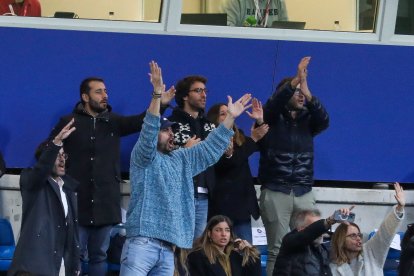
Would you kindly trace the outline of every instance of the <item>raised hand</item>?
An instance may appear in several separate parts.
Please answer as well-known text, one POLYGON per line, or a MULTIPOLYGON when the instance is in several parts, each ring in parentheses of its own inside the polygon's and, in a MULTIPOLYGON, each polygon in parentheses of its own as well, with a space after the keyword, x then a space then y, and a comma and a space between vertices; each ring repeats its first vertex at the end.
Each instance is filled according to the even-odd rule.
POLYGON ((64 139, 66 139, 72 132, 76 130, 76 128, 72 126, 74 122, 74 118, 72 118, 66 126, 62 128, 62 129, 56 136, 53 141, 54 144, 60 146, 62 145, 64 139))
POLYGON ((253 97, 252 104, 252 110, 251 112, 247 111, 246 112, 249 116, 251 118, 255 120, 256 120, 257 124, 262 124, 263 122, 263 111, 262 104, 258 99, 254 98, 253 97))
POLYGON ((401 185, 397 182, 395 182, 394 185, 395 194, 394 196, 397 201, 398 205, 397 204, 397 209, 398 211, 402 211, 405 205, 405 194, 403 189, 401 185))
POLYGON ((251 128, 251 138, 256 142, 263 138, 267 133, 269 129, 269 127, 267 124, 263 124, 258 127, 255 128, 255 124, 253 124, 253 125, 251 128))
POLYGON ((162 71, 161 69, 155 61, 152 61, 149 63, 150 67, 150 71, 149 75, 150 77, 150 81, 152 84, 154 89, 154 93, 159 94, 163 93, 165 90, 165 86, 163 82, 162 75, 162 71))
POLYGON ((161 104, 164 105, 168 105, 175 96, 175 94, 176 90, 174 86, 171 86, 169 89, 161 94, 161 104))
POLYGON ((251 99, 251 94, 246 93, 248 94, 243 95, 240 99, 233 103, 232 98, 231 96, 227 96, 228 98, 228 103, 227 105, 228 109, 227 113, 235 119, 236 118, 242 113, 246 110, 251 107, 251 103, 250 105, 249 103, 251 99))

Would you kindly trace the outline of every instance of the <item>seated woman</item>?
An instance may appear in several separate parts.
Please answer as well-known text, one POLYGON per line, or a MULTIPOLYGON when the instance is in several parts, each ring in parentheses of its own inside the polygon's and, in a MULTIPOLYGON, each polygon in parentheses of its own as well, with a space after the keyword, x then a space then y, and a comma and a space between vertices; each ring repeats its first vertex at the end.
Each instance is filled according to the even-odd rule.
POLYGON ((332 258, 330 266, 333 276, 340 275, 344 276, 353 275, 357 276, 368 275, 383 275, 383 268, 390 245, 404 216, 405 196, 402 187, 396 182, 394 186, 397 205, 392 208, 391 212, 387 215, 379 228, 377 233, 369 240, 362 245, 362 236, 359 226, 353 223, 339 225, 332 236, 331 245, 331 250, 332 258))
POLYGON ((225 216, 218 215, 211 218, 208 222, 205 230, 200 238, 196 240, 195 246, 193 250, 188 256, 188 266, 190 275, 205 276, 257 276, 261 275, 261 265, 258 250, 250 245, 247 241, 235 238, 232 228, 232 224, 229 218, 225 216))
MULTIPOLYGON (((248 113, 260 126, 252 129, 251 138, 244 135, 242 131, 233 125, 234 136, 228 149, 215 166, 216 182, 210 206, 210 216, 222 214, 229 217, 234 222, 234 231, 237 236, 252 243, 251 216, 256 220, 260 217, 258 203, 248 159, 258 149, 256 142, 262 138, 268 131, 268 125, 263 124, 263 111, 260 102, 255 98, 252 103, 253 105, 252 112, 248 113)), ((217 126, 224 120, 227 115, 227 106, 222 103, 211 107, 207 114, 208 119, 217 126)))

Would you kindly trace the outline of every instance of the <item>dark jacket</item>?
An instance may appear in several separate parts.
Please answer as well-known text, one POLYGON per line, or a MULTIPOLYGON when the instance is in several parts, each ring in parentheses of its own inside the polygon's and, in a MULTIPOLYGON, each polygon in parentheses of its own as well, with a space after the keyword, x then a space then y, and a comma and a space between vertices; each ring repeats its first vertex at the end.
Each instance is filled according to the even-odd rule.
POLYGON ((313 96, 311 101, 306 103, 303 109, 299 111, 295 119, 291 117, 287 105, 294 92, 289 83, 273 94, 264 107, 264 116, 265 122, 269 124, 269 130, 266 136, 259 141, 260 153, 259 171, 258 176, 262 187, 275 191, 283 192, 289 194, 292 189, 296 196, 300 196, 310 191, 313 184, 313 163, 314 155, 313 138, 328 127, 329 123, 329 117, 326 111, 317 98, 313 96))
POLYGON ((398 270, 400 276, 410 276, 414 275, 414 230, 412 227, 411 229, 407 229, 407 230, 404 235, 404 237, 401 243, 401 253, 399 265, 398 270))
MULTIPOLYGON (((174 138, 174 143, 180 147, 184 146, 190 138, 191 138, 195 135, 203 141, 207 136, 216 126, 208 120, 200 110, 198 118, 193 118, 186 112, 179 108, 175 108, 171 115, 168 119, 171 121, 178 123, 173 126, 174 138)), ((208 169, 193 178, 196 197, 197 195, 197 188, 199 186, 208 188, 209 192, 209 197, 211 198, 214 189, 215 183, 215 175, 213 166, 208 168, 208 169)))
POLYGON ((6 165, 1 152, 0 153, 0 177, 4 174, 6 169, 6 165))
POLYGON ((72 113, 61 118, 59 122, 52 131, 49 139, 53 139, 62 128, 73 118, 76 119, 73 126, 77 129, 65 141, 64 146, 65 152, 69 154, 69 160, 67 168, 67 173, 76 179, 80 182, 78 189, 78 199, 79 219, 80 225, 87 226, 99 226, 121 223, 120 190, 121 175, 120 168, 120 137, 128 135, 140 131, 145 113, 133 116, 121 116, 111 112, 111 107, 108 105, 108 111, 100 114, 95 118, 84 111, 82 103, 78 103, 72 113))
MULTIPOLYGON (((208 259, 203 250, 194 251, 188 255, 188 266, 189 272, 191 276, 226 276, 225 272, 221 265, 217 260, 215 264, 211 264, 208 259)), ((232 276, 261 276, 261 266, 260 259, 253 263, 251 262, 246 265, 242 267, 243 256, 233 250, 230 254, 230 261, 232 276)))
POLYGON ((34 275, 45 275, 49 276, 58 275, 63 257, 64 259, 66 271, 66 275, 73 275, 80 269, 79 256, 79 247, 76 196, 75 190, 78 182, 68 176, 61 177, 64 182, 63 189, 67 197, 68 209, 68 214, 65 219, 65 216, 58 184, 51 179, 50 176, 60 148, 51 143, 45 150, 36 164, 33 169, 27 169, 22 171, 20 179, 20 186, 23 203, 22 207, 23 211, 20 237, 15 251, 12 264, 8 275, 13 275, 19 271, 24 271, 29 272, 34 275))
POLYGON ((321 219, 310 225, 301 231, 294 230, 286 235, 283 239, 281 247, 273 271, 273 276, 300 276, 304 275, 311 276, 328 276, 332 275, 329 265, 329 253, 327 248, 322 244, 315 247, 312 242, 328 230, 324 225, 325 220, 321 219))
POLYGON ((230 159, 223 155, 218 163, 214 166, 216 175, 216 184, 212 201, 212 216, 221 214, 227 216, 233 220, 247 220, 252 216, 256 219, 260 217, 258 203, 255 188, 248 160, 249 156, 259 149, 255 143, 250 137, 246 137, 245 142, 240 146, 234 143, 234 152, 230 159))

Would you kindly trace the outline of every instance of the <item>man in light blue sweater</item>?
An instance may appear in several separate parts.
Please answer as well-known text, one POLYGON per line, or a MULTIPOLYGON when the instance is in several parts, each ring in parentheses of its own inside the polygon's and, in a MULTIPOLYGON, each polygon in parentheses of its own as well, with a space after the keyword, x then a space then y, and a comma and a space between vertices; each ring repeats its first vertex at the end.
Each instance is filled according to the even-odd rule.
POLYGON ((154 88, 151 102, 146 115, 140 136, 131 154, 130 176, 131 182, 131 199, 126 221, 127 239, 124 245, 121 260, 121 275, 127 276, 148 275, 173 275, 174 269, 174 257, 173 250, 174 246, 182 248, 191 248, 194 234, 195 221, 193 177, 218 161, 228 146, 233 133, 231 127, 235 119, 250 106, 251 94, 246 94, 233 104, 232 98, 228 96, 228 113, 224 122, 203 141, 190 148, 181 148, 176 150, 173 142, 174 138, 171 128, 172 123, 165 119, 160 119, 160 98, 165 89, 162 79, 161 69, 153 60, 150 64, 150 80, 154 88))

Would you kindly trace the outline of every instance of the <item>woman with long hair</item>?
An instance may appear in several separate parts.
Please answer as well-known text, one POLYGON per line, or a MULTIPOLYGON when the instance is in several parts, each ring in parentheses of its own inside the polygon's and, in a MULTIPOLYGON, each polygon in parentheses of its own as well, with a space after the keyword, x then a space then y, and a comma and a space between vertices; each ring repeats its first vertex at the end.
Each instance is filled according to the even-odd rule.
POLYGON ((257 276, 261 275, 260 253, 257 249, 252 246, 246 240, 236 239, 234 234, 231 220, 225 216, 220 215, 212 217, 208 222, 207 226, 200 238, 196 240, 195 247, 189 255, 187 262, 190 275, 199 276, 257 276))
POLYGON ((344 276, 353 275, 357 276, 370 275, 376 276, 383 275, 383 268, 390 245, 404 216, 405 196, 402 187, 396 182, 394 186, 397 205, 393 207, 391 211, 385 218, 375 235, 365 243, 362 242, 362 234, 358 225, 352 223, 339 225, 332 236, 331 245, 331 262, 330 266, 333 276, 344 276))
MULTIPOLYGON (((268 131, 268 125, 263 123, 263 112, 261 104, 256 98, 252 102, 252 111, 248 113, 251 118, 255 119, 255 124, 251 130, 251 137, 245 136, 242 131, 234 124, 233 127, 234 135, 231 143, 226 152, 215 166, 216 181, 210 206, 209 215, 212 216, 221 214, 229 217, 234 222, 234 230, 237 236, 252 243, 251 222, 251 215, 255 220, 260 217, 258 202, 248 159, 258 148, 256 144, 268 131)), ((211 107, 207 114, 208 120, 217 126, 227 117, 227 106, 222 102, 211 107)))

